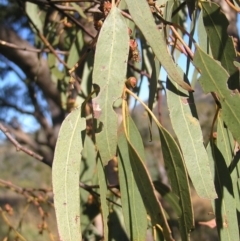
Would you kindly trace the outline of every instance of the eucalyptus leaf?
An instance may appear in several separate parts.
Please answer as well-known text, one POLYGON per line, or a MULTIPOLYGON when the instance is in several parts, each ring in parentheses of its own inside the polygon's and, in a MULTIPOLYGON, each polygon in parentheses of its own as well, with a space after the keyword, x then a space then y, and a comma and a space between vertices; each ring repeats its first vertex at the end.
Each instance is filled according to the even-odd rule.
POLYGON ((234 66, 233 62, 237 56, 236 50, 233 42, 233 38, 229 36, 227 30, 229 23, 226 17, 223 13, 219 5, 215 3, 205 2, 201 2, 203 10, 203 20, 206 31, 210 44, 212 52, 214 59, 219 60, 224 68, 226 69, 230 76, 228 82, 230 89, 237 89, 240 87, 239 82, 239 70, 234 66))
POLYGON ((100 91, 97 97, 93 99, 93 109, 95 118, 99 118, 99 121, 103 124, 101 132, 96 135, 97 146, 104 165, 106 165, 111 158, 115 155, 117 146, 117 135, 118 119, 113 107, 113 103, 122 95, 127 67, 127 63, 129 50, 129 39, 127 26, 124 18, 118 8, 114 7, 113 6, 102 26, 98 39, 95 56, 95 60, 93 72, 93 83, 99 86, 100 91))
MULTIPOLYGON (((233 163, 234 157, 234 138, 233 138, 231 133, 225 125, 219 116, 218 118, 217 127, 217 146, 221 153, 223 157, 228 168, 229 170, 233 163)), ((234 195, 237 210, 240 211, 240 192, 238 182, 239 176, 239 172, 238 167, 239 169, 239 164, 237 164, 235 168, 232 169, 230 174, 232 180, 234 195)))
POLYGON ((214 92, 216 93, 218 97, 221 104, 222 112, 221 117, 233 135, 236 140, 240 143, 240 132, 239 128, 240 122, 240 115, 239 108, 240 94, 231 92, 227 87, 227 80, 229 76, 225 69, 203 51, 202 51, 200 47, 196 45, 196 52, 194 56, 194 60, 193 61, 195 66, 201 71, 201 75, 199 79, 199 82, 203 89, 205 93, 214 92))
POLYGON ((107 195, 107 183, 105 175, 104 167, 101 160, 99 156, 98 155, 97 166, 98 178, 99 182, 100 192, 101 208, 102 214, 103 223, 104 233, 104 241, 108 241, 108 232, 109 234, 108 227, 108 220, 109 210, 107 200, 106 201, 107 195))
MULTIPOLYGON (((40 10, 37 4, 32 3, 28 2, 26 2, 26 11, 28 15, 32 21, 41 33, 42 33, 43 29, 43 22, 41 20, 40 15, 39 17, 40 11, 40 10)), ((35 29, 34 30, 35 32, 35 29)))
POLYGON ((122 206, 125 225, 129 236, 130 240, 134 240, 139 241, 144 240, 146 236, 147 226, 147 214, 141 194, 139 191, 138 186, 134 177, 130 159, 128 145, 127 140, 123 132, 119 137, 118 141, 119 151, 119 159, 118 163, 119 173, 119 178, 121 193, 121 200, 122 206))
POLYGON ((164 236, 167 241, 173 241, 172 235, 168 225, 166 219, 162 206, 156 196, 154 187, 149 174, 144 163, 144 149, 142 141, 140 134, 135 125, 128 112, 125 116, 126 119, 124 120, 126 124, 126 130, 124 131, 124 128, 120 130, 119 135, 122 131, 125 133, 128 144, 128 150, 134 177, 138 186, 140 192, 146 209, 151 219, 151 223, 154 225, 158 224, 162 227, 164 236))
POLYGON ((176 82, 183 88, 192 92, 192 88, 188 84, 184 82, 181 76, 178 72, 176 66, 168 52, 166 41, 163 34, 158 30, 153 18, 150 8, 146 0, 125 0, 128 6, 129 11, 134 21, 144 36, 151 47, 157 58, 170 77, 176 82))
MULTIPOLYGON (((170 114, 170 119, 174 130, 178 138, 179 142, 184 158, 188 172, 198 195, 202 198, 214 199, 217 198, 214 185, 213 179, 209 165, 208 157, 207 153, 203 144, 203 137, 200 125, 196 115, 196 108, 194 102, 193 95, 190 93, 188 98, 181 95, 176 84, 170 80, 168 80, 167 85, 168 88, 167 93, 167 102, 170 114)), ((184 75, 182 72, 183 77, 184 79, 184 75)))
POLYGON ((61 240, 68 241, 72 241, 81 240, 80 219, 80 201, 79 178, 80 174, 81 152, 83 148, 83 141, 81 131, 85 130, 86 126, 85 119, 81 117, 81 113, 80 109, 76 109, 68 115, 62 124, 58 137, 55 150, 52 171, 52 179, 54 198, 54 203, 56 214, 58 229, 61 240))
POLYGON ((236 212, 236 206, 234 198, 233 189, 230 175, 227 167, 223 157, 217 146, 211 141, 207 148, 207 152, 208 152, 211 170, 214 176, 216 189, 218 196, 219 197, 212 202, 213 207, 216 219, 217 227, 220 239, 226 241, 232 241, 239 240, 239 233, 237 217, 236 212))

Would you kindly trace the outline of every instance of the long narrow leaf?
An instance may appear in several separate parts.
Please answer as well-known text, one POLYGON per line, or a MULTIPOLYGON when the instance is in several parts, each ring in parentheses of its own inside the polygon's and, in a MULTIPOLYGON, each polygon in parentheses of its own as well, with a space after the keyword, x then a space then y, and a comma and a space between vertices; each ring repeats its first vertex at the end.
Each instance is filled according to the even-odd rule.
POLYGON ((207 150, 208 154, 212 173, 215 178, 215 182, 216 190, 219 197, 212 202, 213 207, 215 214, 218 232, 221 240, 226 241, 232 241, 239 240, 239 233, 237 217, 236 212, 236 207, 233 192, 232 184, 229 172, 225 162, 221 153, 214 143, 212 142, 208 145, 207 150))
POLYGON ((157 58, 160 62, 170 77, 183 88, 187 90, 191 91, 192 89, 188 84, 184 82, 181 76, 177 70, 176 64, 173 61, 171 56, 169 55, 167 47, 166 42, 162 33, 158 30, 153 18, 150 8, 146 0, 125 0, 127 4, 132 17, 134 21, 141 31, 144 36, 151 47, 157 58))
POLYGON ((194 56, 194 62, 195 66, 201 70, 201 77, 198 79, 205 93, 213 92, 217 93, 222 109, 222 113, 221 117, 233 135, 236 140, 240 143, 240 133, 239 129, 240 123, 240 116, 239 107, 240 95, 237 93, 232 93, 227 87, 227 80, 229 76, 225 69, 203 51, 196 45, 196 52, 194 56))
POLYGON ((134 177, 138 186, 140 192, 146 209, 151 219, 153 225, 159 224, 163 229, 163 234, 167 241, 173 241, 172 237, 171 232, 168 226, 164 212, 161 204, 156 196, 154 187, 149 174, 144 164, 144 149, 142 141, 140 134, 131 118, 128 113, 126 113, 124 121, 126 123, 125 130, 120 130, 120 133, 123 132, 125 133, 128 144, 128 150, 134 177))
POLYGON ((128 145, 127 140, 123 132, 119 137, 118 141, 119 151, 119 160, 118 164, 119 172, 119 178, 121 193, 121 201, 122 205, 125 224, 130 240, 134 240, 139 241, 144 240, 146 236, 147 226, 147 215, 143 200, 138 188, 136 181, 134 177, 130 159, 128 145))
MULTIPOLYGON (((224 124, 220 117, 218 117, 217 130, 217 146, 219 150, 220 150, 223 157, 227 166, 229 167, 233 164, 232 162, 234 154, 234 140, 232 136, 232 135, 228 129, 224 124)), ((239 172, 238 167, 239 169, 239 165, 238 163, 232 171, 231 169, 231 176, 234 194, 234 196, 236 204, 236 208, 240 211, 240 192, 238 182, 239 176, 239 172)))
POLYGON ((83 139, 82 141, 81 131, 85 129, 85 119, 81 117, 81 111, 78 108, 68 115, 62 124, 59 134, 56 146, 52 170, 52 178, 54 198, 54 202, 60 239, 64 241, 72 241, 81 240, 80 219, 80 195, 79 184, 80 168, 82 145, 83 139))
POLYGON ((106 165, 111 158, 115 155, 117 146, 117 131, 118 123, 117 116, 113 108, 113 104, 119 97, 120 99, 123 89, 126 76, 127 64, 129 48, 129 38, 127 26, 124 18, 121 14, 120 10, 115 7, 113 7, 110 12, 103 25, 100 32, 96 48, 95 59, 93 74, 93 83, 99 85, 100 91, 97 97, 93 99, 93 107, 95 118, 99 118, 100 122, 103 124, 102 131, 96 135, 97 147, 98 147, 103 164, 106 165))
POLYGON ((100 194, 101 206, 102 215, 104 231, 104 241, 108 241, 108 217, 109 213, 108 206, 106 198, 107 198, 107 184, 105 175, 104 171, 104 167, 100 158, 101 157, 98 157, 97 166, 98 177, 100 190, 100 194))
POLYGON ((162 146, 162 150, 165 163, 168 173, 169 178, 173 192, 179 197, 179 204, 182 210, 182 214, 179 218, 179 223, 182 240, 189 240, 189 234, 194 225, 193 217, 193 213, 191 201, 189 185, 188 180, 187 173, 183 159, 180 151, 176 143, 170 134, 162 127, 158 125, 159 129, 159 132, 162 146))
MULTIPOLYGON (((179 218, 179 222, 181 235, 183 240, 189 240, 189 235, 190 231, 193 227, 194 224, 193 219, 193 213, 190 195, 190 191, 189 186, 187 174, 185 166, 181 152, 177 144, 173 138, 168 132, 167 130, 163 128, 154 115, 152 115, 153 120, 154 120, 158 127, 162 146, 162 150, 164 159, 168 170, 168 174, 171 184, 173 191, 179 198, 179 204, 182 210, 182 214, 179 218)), ((149 113, 153 113, 149 109, 144 102, 139 99, 140 102, 149 113)), ((135 94, 127 90, 127 92, 131 94, 134 98, 138 98, 135 94)))
POLYGON ((209 165, 208 157, 207 153, 203 144, 203 138, 199 122, 196 118, 196 116, 193 116, 191 109, 195 108, 194 112, 196 113, 193 96, 190 94, 188 98, 181 96, 177 85, 169 80, 168 82, 167 99, 171 122, 174 130, 178 138, 184 158, 188 172, 198 195, 203 198, 213 199, 217 197, 211 172, 209 165))
POLYGON ((219 60, 224 68, 226 69, 230 76, 229 81, 229 85, 231 89, 239 88, 239 70, 234 66, 233 61, 237 56, 235 47, 234 46, 233 38, 229 36, 227 30, 229 23, 226 17, 223 13, 220 6, 215 3, 205 2, 201 2, 203 10, 203 20, 206 31, 209 41, 214 59, 219 60))

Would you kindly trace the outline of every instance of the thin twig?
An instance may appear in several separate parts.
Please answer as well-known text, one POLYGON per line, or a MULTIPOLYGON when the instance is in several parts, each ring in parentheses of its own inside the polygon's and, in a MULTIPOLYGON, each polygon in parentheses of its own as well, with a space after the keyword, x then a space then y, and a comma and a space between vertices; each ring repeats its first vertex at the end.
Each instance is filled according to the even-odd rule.
POLYGON ((48 4, 53 8, 56 10, 58 10, 62 15, 66 17, 74 23, 79 27, 89 36, 93 39, 96 37, 88 31, 79 21, 70 14, 67 13, 61 9, 56 6, 53 2, 48 0, 48 4))
MULTIPOLYGON (((38 49, 34 48, 20 47, 12 43, 7 42, 2 40, 0 40, 0 45, 3 45, 13 49, 16 49, 24 51, 33 52, 40 53, 45 52, 47 53, 52 52, 48 49, 38 49)), ((67 55, 70 53, 66 51, 55 50, 55 52, 58 54, 67 55)))
POLYGON ((233 3, 228 0, 225 0, 230 7, 231 8, 235 11, 239 13, 240 13, 240 8, 237 8, 233 3))
POLYGON ((50 196, 46 195, 45 199, 41 198, 40 200, 39 197, 35 193, 30 190, 30 191, 24 188, 18 186, 8 181, 6 181, 2 179, 0 179, 0 186, 4 187, 13 191, 16 193, 23 195, 28 201, 29 202, 35 202, 35 201, 39 202, 43 202, 43 201, 49 205, 53 207, 53 204, 49 199, 50 196))
POLYGON ((145 76, 150 79, 151 77, 152 76, 145 71, 143 71, 134 66, 132 63, 128 62, 128 66, 138 73, 143 76, 145 76))
POLYGON ((6 216, 5 214, 5 210, 4 212, 0 206, 0 212, 2 215, 2 217, 5 222, 11 231, 12 229, 16 235, 16 239, 17 238, 23 241, 27 241, 26 240, 14 227, 15 226, 12 226, 10 222, 6 216))
POLYGON ((173 32, 178 40, 182 43, 188 54, 191 59, 193 60, 194 53, 193 55, 193 53, 186 43, 184 41, 180 35, 178 33, 174 27, 174 26, 171 25, 170 27, 173 32))
POLYGON ((3 98, 0 97, 0 99, 1 107, 6 106, 14 109, 19 112, 23 114, 32 115, 34 115, 34 112, 28 111, 25 110, 15 105, 8 102, 3 98))
POLYGON ((52 52, 59 62, 63 64, 67 69, 70 69, 65 61, 62 60, 58 55, 55 50, 49 42, 45 37, 43 34, 41 34, 40 30, 38 28, 29 16, 24 9, 22 9, 28 19, 28 20, 33 27, 37 33, 39 37, 50 51, 52 52))
POLYGON ((0 124, 0 129, 5 135, 11 143, 15 146, 17 151, 22 151, 29 155, 30 156, 31 156, 39 161, 44 162, 44 158, 36 153, 27 148, 23 146, 17 141, 14 138, 5 126, 1 123, 0 124))
MULTIPOLYGON (((87 191, 91 194, 95 196, 100 197, 100 194, 96 192, 93 190, 92 191, 92 186, 88 186, 87 184, 80 182, 79 185, 80 187, 87 191)), ((106 198, 107 202, 108 200, 109 202, 114 204, 120 207, 122 207, 121 205, 108 198, 106 198)))

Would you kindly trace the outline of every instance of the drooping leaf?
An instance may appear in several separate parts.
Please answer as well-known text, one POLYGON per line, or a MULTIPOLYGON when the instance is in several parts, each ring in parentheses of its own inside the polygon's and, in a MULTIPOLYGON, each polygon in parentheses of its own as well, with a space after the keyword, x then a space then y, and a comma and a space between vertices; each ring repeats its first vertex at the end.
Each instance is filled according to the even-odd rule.
POLYGON ((158 125, 160 138, 162 147, 162 151, 165 164, 167 168, 168 175, 171 185, 173 191, 179 198, 179 204, 181 208, 182 214, 179 218, 179 224, 182 240, 189 240, 190 237, 189 234, 191 230, 194 226, 192 205, 191 201, 189 184, 186 169, 181 152, 180 152, 179 148, 173 138, 162 126, 158 125))
POLYGON ((169 187, 162 183, 158 181, 154 181, 154 186, 156 190, 160 193, 162 197, 171 207, 176 213, 176 214, 179 218, 182 214, 182 211, 179 204, 179 198, 176 194, 171 191, 169 187))
POLYGON ((56 145, 52 170, 52 179, 54 198, 54 202, 60 239, 66 241, 70 241, 81 240, 80 219, 80 197, 79 182, 80 168, 82 145, 83 142, 81 133, 85 128, 86 124, 84 118, 81 118, 81 113, 80 109, 76 109, 68 115, 62 124, 56 145))
MULTIPOLYGON (((194 102, 193 96, 190 92, 189 98, 181 95, 176 84, 168 80, 167 85, 167 101, 168 107, 170 114, 170 119, 174 130, 177 136, 184 158, 187 169, 190 177, 196 190, 197 194, 202 198, 213 199, 217 197, 211 172, 209 165, 208 157, 207 153, 203 144, 203 138, 201 128, 198 120, 196 114, 196 108, 194 102)), ((184 75, 182 72, 183 77, 184 79, 184 75)))
POLYGON ((229 166, 230 165, 233 158, 234 144, 234 140, 232 136, 232 135, 224 124, 221 118, 220 119, 221 112, 220 112, 218 117, 217 126, 217 146, 218 148, 221 152, 225 161, 227 166, 229 166))
POLYGON ((227 30, 229 23, 226 17, 221 10, 220 6, 214 3, 206 2, 201 2, 203 10, 203 20, 207 35, 208 36, 212 52, 214 59, 219 60, 224 68, 226 69, 230 76, 228 83, 230 89, 235 89, 239 88, 239 73, 238 69, 234 66, 233 62, 237 56, 232 37, 228 36, 227 30))
POLYGON ((109 241, 129 241, 129 239, 126 233, 123 224, 122 211, 119 206, 114 205, 112 212, 109 215, 109 241))
MULTIPOLYGON (((168 226, 164 212, 161 204, 156 196, 154 187, 149 174, 144 163, 144 149, 142 141, 140 134, 130 116, 129 113, 126 113, 125 118, 126 127, 126 131, 125 135, 128 142, 128 151, 134 177, 138 186, 139 192, 140 192, 146 209, 151 219, 153 225, 159 224, 163 228, 163 233, 167 241, 173 240, 170 230, 168 226)), ((124 128, 120 129, 119 133, 124 132, 124 128)))
POLYGON ((74 8, 79 14, 81 17, 86 19, 87 17, 82 8, 83 7, 81 7, 77 4, 73 2, 71 4, 74 8))
POLYGON ((240 95, 237 93, 232 93, 227 87, 227 80, 229 76, 225 69, 221 66, 214 60, 204 52, 196 44, 196 52, 194 56, 194 65, 200 69, 201 73, 199 80, 200 84, 202 87, 205 93, 214 92, 216 93, 218 97, 221 104, 222 110, 221 118, 225 123, 233 135, 236 140, 240 143, 240 133, 239 129, 240 121, 240 116, 239 107, 240 95))
POLYGON ((218 197, 218 198, 212 201, 213 209, 215 213, 216 220, 218 232, 219 234, 220 240, 233 241, 239 238, 239 233, 237 217, 236 212, 236 207, 233 192, 232 184, 230 175, 228 169, 221 153, 217 147, 212 141, 207 148, 207 152, 208 152, 211 170, 215 180, 215 185, 218 197))
MULTIPOLYGON (((224 124, 220 117, 218 117, 217 128, 217 146, 221 153, 224 159, 226 164, 228 167, 229 170, 232 163, 234 155, 234 140, 231 133, 230 132, 224 124)), ((236 207, 240 212, 240 192, 238 183, 239 175, 239 165, 237 164, 235 168, 232 169, 230 173, 232 181, 233 188, 235 201, 236 203, 236 207)))
POLYGON ((97 165, 98 179, 99 181, 100 193, 101 207, 103 224, 104 232, 104 241, 108 241, 108 218, 109 212, 107 200, 106 201, 107 195, 107 184, 103 165, 100 157, 98 155, 97 165))
POLYGON ((203 19, 203 11, 200 11, 198 21, 198 29, 197 27, 198 39, 199 45, 203 51, 209 54, 211 54, 211 49, 209 44, 209 40, 208 35, 206 38, 206 30, 204 26, 203 19))
POLYGON ((121 193, 121 200, 122 206, 125 225, 129 236, 130 240, 134 240, 138 241, 145 240, 146 236, 147 226, 147 215, 145 207, 135 179, 133 173, 129 153, 128 144, 124 133, 121 133, 118 140, 119 154, 118 168, 119 170, 119 178, 121 193))
POLYGON ((67 61, 67 65, 71 68, 76 64, 80 57, 80 52, 83 47, 84 42, 83 35, 82 31, 78 31, 74 40, 72 44, 70 49, 69 54, 67 61))
POLYGON ((151 11, 149 6, 145 0, 125 0, 127 4, 132 17, 134 21, 144 36, 151 47, 157 58, 160 62, 170 77, 182 87, 187 90, 191 91, 192 89, 188 84, 183 81, 181 76, 178 72, 176 66, 173 61, 171 56, 169 55, 165 39, 163 34, 158 30, 153 18, 151 11))
MULTIPOLYGON (((95 147, 90 137, 86 135, 84 143, 84 147, 82 151, 81 169, 80 174, 80 181, 85 184, 88 185, 94 185, 98 184, 98 183, 94 177, 96 177, 95 173, 96 165, 96 154, 95 147)), ((80 205, 81 217, 81 229, 83 233, 92 221, 95 216, 99 213, 99 209, 98 204, 94 202, 90 203, 89 202, 89 197, 93 194, 91 194, 87 191, 83 189, 82 188, 80 192, 80 196, 81 202, 80 200, 81 207, 80 205)))
POLYGON ((40 15, 39 17, 40 11, 40 10, 37 4, 32 3, 28 2, 26 2, 26 11, 28 15, 33 22, 40 32, 44 31, 43 30, 43 22, 41 20, 40 15))
MULTIPOLYGON (((152 110, 156 95, 157 89, 158 79, 160 72, 160 70, 161 66, 159 62, 155 57, 150 47, 147 43, 145 39, 143 38, 141 42, 142 50, 142 67, 143 71, 146 70, 146 72, 150 74, 151 76, 149 79, 149 91, 148 106, 150 110, 152 110)), ((152 124, 151 117, 149 114, 150 124, 152 124)), ((141 78, 145 78, 144 76, 141 78)))
POLYGON ((123 90, 126 74, 128 54, 129 50, 129 39, 127 26, 124 18, 116 7, 113 7, 106 19, 101 29, 96 48, 95 59, 93 74, 93 83, 97 84, 100 88, 100 91, 97 97, 93 99, 93 109, 94 109, 96 119, 98 112, 100 116, 99 119, 103 124, 102 131, 96 135, 97 146, 99 150, 103 164, 106 165, 111 158, 115 155, 117 144, 117 129, 118 123, 117 116, 112 107, 114 102, 119 98, 120 98, 123 90))

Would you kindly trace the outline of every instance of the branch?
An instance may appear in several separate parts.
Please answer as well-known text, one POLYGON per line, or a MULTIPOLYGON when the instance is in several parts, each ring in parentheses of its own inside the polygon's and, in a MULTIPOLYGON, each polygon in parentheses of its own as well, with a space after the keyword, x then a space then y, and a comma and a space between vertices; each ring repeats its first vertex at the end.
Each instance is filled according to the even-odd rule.
MULTIPOLYGON (((15 44, 6 42, 7 41, 0 40, 0 45, 3 45, 13 49, 17 49, 19 50, 33 52, 37 53, 41 53, 45 52, 47 53, 52 52, 48 49, 40 49, 34 48, 20 47, 15 44)), ((68 55, 69 53, 70 52, 58 50, 55 50, 55 51, 57 54, 68 55)))
MULTIPOLYGON (((56 86, 51 79, 51 73, 50 73, 47 61, 43 58, 39 58, 38 53, 31 52, 27 51, 23 51, 18 49, 12 49, 9 52, 9 47, 4 45, 0 45, 0 53, 13 62, 22 69, 22 71, 26 74, 27 78, 31 80, 35 80, 35 82, 43 92, 45 96, 51 99, 60 107, 61 103, 60 94, 56 86)), ((0 24, 0 40, 11 43, 16 45, 20 48, 30 48, 30 49, 34 48, 30 43, 26 41, 21 38, 12 30, 5 26, 0 24)))
POLYGON ((17 141, 15 140, 7 128, 1 123, 0 124, 0 129, 5 135, 11 143, 15 146, 17 151, 22 151, 29 155, 30 156, 31 156, 37 160, 42 162, 48 165, 50 164, 46 162, 43 157, 34 152, 27 148, 23 146, 17 141))
POLYGON ((2 98, 0 98, 1 106, 1 107, 5 107, 4 106, 12 108, 19 112, 23 114, 32 115, 34 116, 34 112, 27 111, 21 108, 16 105, 12 104, 8 102, 4 99, 2 98))

